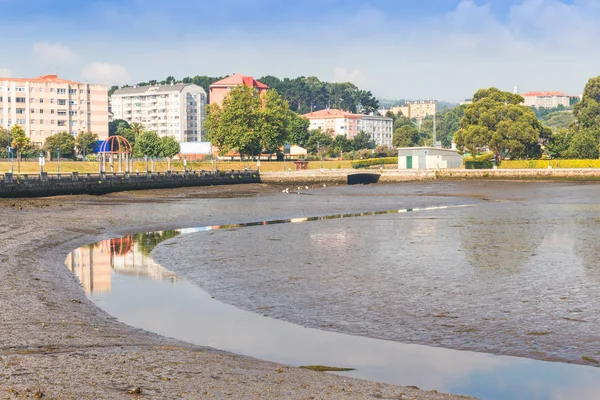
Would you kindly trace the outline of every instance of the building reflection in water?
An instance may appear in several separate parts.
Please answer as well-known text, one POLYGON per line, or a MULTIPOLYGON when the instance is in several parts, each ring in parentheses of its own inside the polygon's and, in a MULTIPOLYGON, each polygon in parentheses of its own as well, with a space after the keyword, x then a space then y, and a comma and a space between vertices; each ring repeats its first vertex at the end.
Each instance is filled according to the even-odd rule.
POLYGON ((125 275, 141 277, 147 277, 157 280, 166 280, 177 281, 177 276, 154 262, 150 256, 151 251, 157 244, 180 234, 179 229, 130 235, 120 238, 106 240, 90 245, 79 248, 70 253, 65 262, 66 266, 79 278, 86 294, 98 294, 111 292, 112 275, 113 271, 125 275))

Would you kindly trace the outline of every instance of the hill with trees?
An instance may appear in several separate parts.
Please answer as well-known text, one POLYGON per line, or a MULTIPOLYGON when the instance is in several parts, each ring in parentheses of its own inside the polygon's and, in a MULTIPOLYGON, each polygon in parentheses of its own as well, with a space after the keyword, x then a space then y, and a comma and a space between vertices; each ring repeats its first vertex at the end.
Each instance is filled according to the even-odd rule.
MULTIPOLYGON (((334 108, 352 112, 362 112, 367 113, 376 112, 379 107, 379 102, 370 91, 362 90, 350 82, 342 83, 336 83, 324 82, 315 77, 298 77, 293 79, 287 78, 282 79, 272 76, 265 76, 258 79, 279 93, 283 100, 288 102, 290 110, 302 114, 323 109, 334 108)), ((214 77, 202 76, 186 77, 180 80, 175 79, 172 75, 161 81, 153 80, 138 83, 137 86, 167 85, 173 83, 191 83, 200 86, 209 94, 209 86, 225 77, 214 77)), ((109 96, 120 87, 112 86, 109 91, 109 96)))

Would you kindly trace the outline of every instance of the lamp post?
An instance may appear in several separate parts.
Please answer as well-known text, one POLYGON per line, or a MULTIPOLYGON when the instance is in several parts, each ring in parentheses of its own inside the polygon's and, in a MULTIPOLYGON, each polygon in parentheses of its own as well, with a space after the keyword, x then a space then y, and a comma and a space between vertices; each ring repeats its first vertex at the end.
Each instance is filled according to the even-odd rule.
POLYGON ((60 174, 60 148, 57 148, 57 166, 58 174, 60 174))

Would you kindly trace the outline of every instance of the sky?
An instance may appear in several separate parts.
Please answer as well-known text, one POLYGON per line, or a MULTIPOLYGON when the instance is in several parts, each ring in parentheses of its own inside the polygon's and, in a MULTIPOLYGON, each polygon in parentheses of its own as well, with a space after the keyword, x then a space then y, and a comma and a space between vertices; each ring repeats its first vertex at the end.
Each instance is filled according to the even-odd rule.
POLYGON ((391 99, 433 99, 456 102, 469 98, 480 88, 492 86, 511 91, 516 85, 519 91, 563 91, 573 95, 581 94, 587 80, 600 74, 600 0, 294 0, 0 0, 0 77, 32 77, 54 73, 66 79, 113 85, 131 84, 152 79, 161 80, 170 75, 180 78, 197 75, 220 76, 237 73, 258 77, 269 75, 280 77, 315 76, 324 81, 351 82, 380 98, 391 99))

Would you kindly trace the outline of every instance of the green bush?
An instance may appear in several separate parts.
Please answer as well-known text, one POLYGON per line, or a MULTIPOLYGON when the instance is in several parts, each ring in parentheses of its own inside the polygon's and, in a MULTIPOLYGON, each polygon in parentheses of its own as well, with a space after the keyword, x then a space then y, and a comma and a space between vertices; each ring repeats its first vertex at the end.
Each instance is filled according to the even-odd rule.
POLYGON ((380 159, 379 158, 375 158, 353 161, 351 165, 353 169, 367 168, 370 166, 380 165, 382 162, 384 165, 388 165, 392 164, 397 165, 398 163, 398 157, 385 157, 380 159))
POLYGON ((465 169, 489 169, 493 168, 494 164, 493 161, 480 161, 469 160, 465 161, 465 169))

